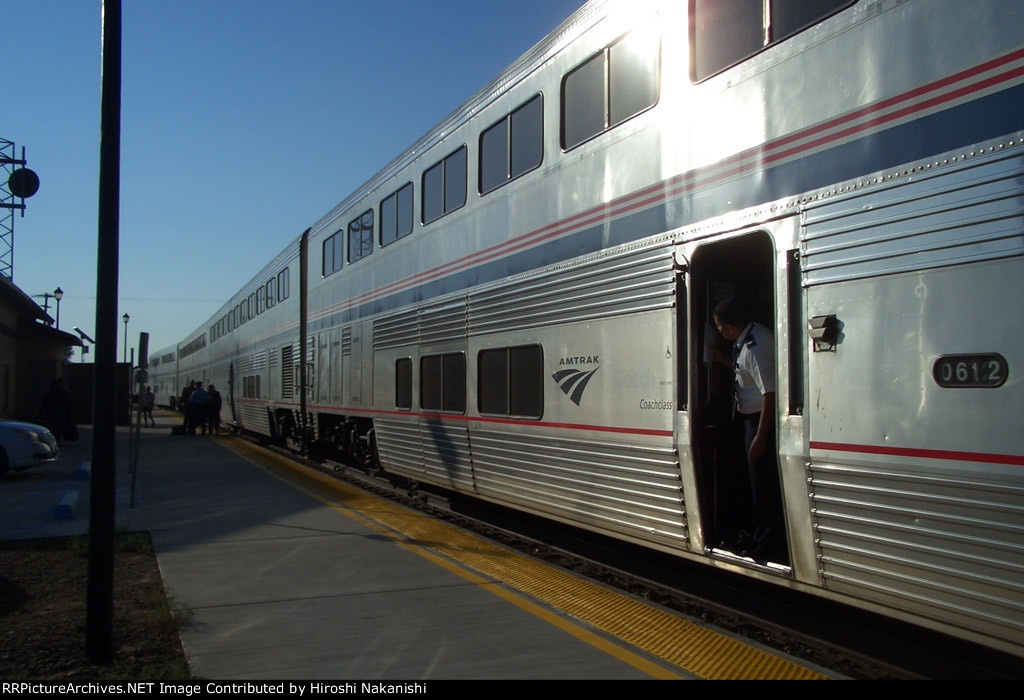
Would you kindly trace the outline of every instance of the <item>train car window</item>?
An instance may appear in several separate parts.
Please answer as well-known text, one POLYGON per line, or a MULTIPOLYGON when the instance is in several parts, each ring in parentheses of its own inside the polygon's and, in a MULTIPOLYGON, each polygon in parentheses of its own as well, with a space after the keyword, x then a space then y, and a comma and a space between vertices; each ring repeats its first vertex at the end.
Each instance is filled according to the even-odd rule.
POLYGON ((450 412, 464 413, 466 406, 466 365, 465 356, 461 353, 443 355, 443 410, 450 412))
POLYGON ((348 228, 348 262, 351 263, 368 256, 373 252, 373 238, 374 216, 373 210, 370 209, 349 223, 348 228))
POLYGON ((466 202, 467 148, 463 146, 426 170, 422 177, 422 224, 428 224, 463 206, 466 202))
POLYGON ((478 357, 478 408, 482 414, 524 417, 539 419, 543 414, 543 390, 544 380, 542 347, 538 345, 531 345, 481 351, 478 357))
POLYGON ((834 14, 854 4, 857 0, 819 0, 813 3, 801 0, 691 0, 691 77, 695 83, 718 73, 808 28, 834 14))
POLYGON ((395 369, 395 404, 398 409, 408 410, 412 410, 412 384, 413 380, 412 371, 412 362, 411 358, 401 358, 396 360, 395 369))
POLYGON ((639 30, 626 35, 569 72, 563 79, 561 88, 562 110, 561 136, 563 149, 568 150, 616 126, 651 107, 657 102, 659 90, 660 36, 648 31, 639 30))
POLYGON ((326 277, 334 271, 332 266, 333 262, 333 251, 335 239, 333 235, 323 241, 322 250, 322 277, 326 277))
POLYGON ((339 270, 343 267, 344 257, 344 228, 329 237, 324 241, 323 248, 322 275, 325 277, 339 270))
POLYGON ((265 292, 266 300, 266 305, 268 309, 273 307, 276 303, 276 295, 275 284, 276 278, 272 278, 265 283, 266 294, 265 292))
POLYGON ((536 168, 541 164, 543 152, 543 97, 538 94, 483 132, 480 138, 479 167, 479 193, 485 194, 518 177, 536 168))
POLYGON ((278 275, 277 279, 278 301, 284 301, 289 297, 290 291, 289 268, 284 268, 278 275))
POLYGON ((256 317, 257 310, 256 297, 255 293, 251 293, 248 297, 246 301, 247 305, 247 315, 250 320, 256 317))
POLYGON ((484 194, 497 188, 509 180, 508 169, 508 141, 509 123, 507 115, 501 121, 487 129, 480 135, 479 160, 479 194, 484 194))
POLYGON ((565 77, 562 87, 562 147, 568 149, 580 144, 602 132, 605 127, 605 57, 603 52, 587 61, 565 77))
POLYGON ((421 409, 431 411, 440 411, 443 405, 442 398, 442 365, 441 356, 421 357, 420 388, 421 409))
POLYGON ((465 413, 466 395, 465 356, 461 353, 450 353, 443 355, 434 355, 421 358, 421 382, 420 400, 422 410, 465 413))
POLYGON ((651 45, 658 47, 659 37, 646 32, 636 31, 609 48, 609 126, 614 127, 651 106, 658 100, 659 70, 658 51, 652 51, 651 45))
POLYGON ((446 214, 460 208, 466 203, 468 150, 464 147, 445 159, 444 207, 446 214))
POLYGON ((804 375, 803 346, 805 340, 802 299, 801 273, 799 251, 795 249, 787 252, 787 280, 789 355, 788 359, 789 373, 789 411, 791 415, 802 415, 804 408, 804 375))
POLYGON ((543 159, 543 97, 539 94, 510 115, 510 178, 514 179, 540 166, 543 159))
POLYGON ((261 390, 261 376, 257 374, 243 377, 243 395, 242 399, 259 399, 261 390))
POLYGON ((444 214, 443 201, 444 171, 443 160, 424 172, 422 179, 422 222, 426 224, 438 219, 444 214))
POLYGON ((264 312, 264 289, 262 286, 257 289, 256 294, 256 314, 258 315, 264 312))
POLYGON ((385 246, 411 233, 413 226, 413 185, 411 181, 380 202, 380 246, 385 246))

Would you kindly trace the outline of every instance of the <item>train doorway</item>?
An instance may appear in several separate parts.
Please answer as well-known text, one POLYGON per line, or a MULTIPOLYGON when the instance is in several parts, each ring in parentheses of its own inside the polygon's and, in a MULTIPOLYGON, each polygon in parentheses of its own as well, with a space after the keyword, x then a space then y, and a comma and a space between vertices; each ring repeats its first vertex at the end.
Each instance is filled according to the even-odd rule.
MULTIPOLYGON (((736 405, 736 358, 732 347, 750 344, 751 335, 744 333, 735 344, 717 329, 712 310, 721 302, 733 298, 744 308, 746 320, 763 325, 766 333, 775 333, 775 255, 772 239, 766 232, 756 232, 700 246, 694 253, 689 265, 689 329, 691 366, 689 411, 691 447, 706 551, 714 550, 763 562, 789 565, 783 501, 779 485, 778 440, 772 439, 768 454, 752 469, 748 469, 743 417, 736 405)), ((777 401, 766 417, 774 439, 777 430, 777 401)), ((778 366, 777 342, 772 342, 770 355, 778 366)))

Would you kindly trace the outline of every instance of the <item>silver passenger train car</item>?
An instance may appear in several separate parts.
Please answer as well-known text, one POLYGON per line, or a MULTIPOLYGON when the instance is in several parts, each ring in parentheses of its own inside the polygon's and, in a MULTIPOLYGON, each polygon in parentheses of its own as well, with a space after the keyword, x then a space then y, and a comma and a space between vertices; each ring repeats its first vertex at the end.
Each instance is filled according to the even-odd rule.
POLYGON ((193 335, 152 357, 151 379, 166 404, 193 378, 220 386, 227 423, 309 450, 333 451, 398 477, 439 486, 901 618, 1019 655, 1024 654, 1024 449, 1020 305, 1024 292, 1024 5, 1016 0, 769 0, 591 2, 299 237, 193 335), (734 517, 736 442, 728 429, 731 372, 708 361, 714 304, 735 295, 751 301, 754 318, 775 332, 778 495, 766 506, 785 535, 772 558, 753 558, 722 544, 734 517))

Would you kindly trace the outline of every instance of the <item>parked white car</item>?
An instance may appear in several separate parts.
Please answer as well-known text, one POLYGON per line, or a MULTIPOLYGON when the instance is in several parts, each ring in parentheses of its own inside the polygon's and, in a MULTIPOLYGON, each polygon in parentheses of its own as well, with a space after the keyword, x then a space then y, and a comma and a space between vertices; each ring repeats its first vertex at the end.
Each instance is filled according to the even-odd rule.
POLYGON ((0 420, 0 475, 9 469, 20 470, 39 464, 56 461, 60 451, 54 436, 47 428, 35 424, 16 421, 0 420))

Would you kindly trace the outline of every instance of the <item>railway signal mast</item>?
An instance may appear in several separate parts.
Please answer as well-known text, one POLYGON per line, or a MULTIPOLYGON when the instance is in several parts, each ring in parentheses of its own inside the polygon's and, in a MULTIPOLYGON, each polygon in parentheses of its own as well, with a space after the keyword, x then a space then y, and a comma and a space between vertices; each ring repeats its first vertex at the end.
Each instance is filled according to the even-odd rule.
POLYGON ((0 138, 0 274, 13 280, 14 218, 14 211, 19 209, 24 217, 25 204, 24 200, 37 192, 39 187, 39 179, 35 172, 26 167, 25 148, 21 148, 21 157, 17 158, 17 149, 14 143, 0 138))

